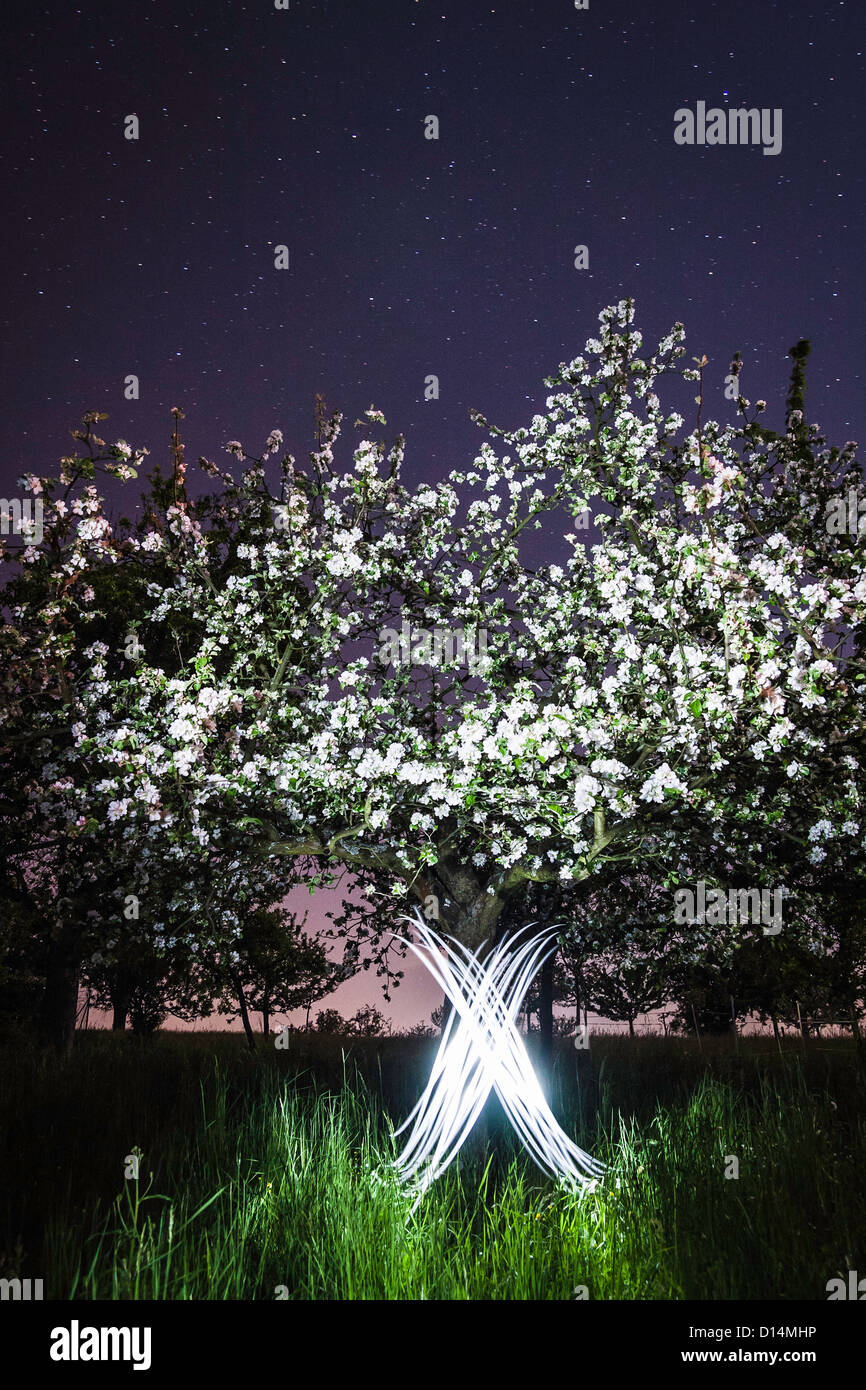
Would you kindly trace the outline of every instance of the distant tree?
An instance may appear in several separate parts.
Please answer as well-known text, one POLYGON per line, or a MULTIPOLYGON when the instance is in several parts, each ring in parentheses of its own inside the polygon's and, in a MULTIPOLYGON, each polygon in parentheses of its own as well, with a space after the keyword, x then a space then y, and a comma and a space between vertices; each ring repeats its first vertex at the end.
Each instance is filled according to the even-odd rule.
POLYGON ((414 1024, 392 1032, 392 1036, 412 1038, 431 1038, 435 1037, 437 1032, 436 1028, 420 1020, 414 1024))
POLYGON ((526 1023, 527 1032, 533 1032, 533 1018, 537 1019, 537 1030, 543 1038, 552 1037, 555 1030, 554 1006, 564 1002, 569 996, 572 982, 560 956, 556 955, 542 966, 526 994, 522 1010, 526 1023))
POLYGON ((138 1036, 149 1037, 163 1025, 168 1012, 161 980, 157 973, 149 980, 146 975, 138 976, 130 999, 129 1012, 132 1032, 138 1036))
POLYGON ((378 1008, 370 1004, 361 1006, 348 1021, 348 1031, 358 1036, 367 1037, 378 1037, 389 1031, 389 1024, 385 1017, 378 1008))
POLYGON ((36 914, 23 903, 7 902, 0 916, 0 1040, 34 1038, 44 987, 44 947, 36 914))
POLYGON ((356 963, 348 942, 342 963, 331 961, 322 942, 304 931, 306 915, 299 921, 295 914, 280 906, 254 908, 244 919, 235 950, 238 959, 230 964, 228 972, 232 993, 226 996, 219 1010, 235 1018, 241 1011, 241 994, 247 1010, 261 1014, 263 1035, 269 1036, 271 1017, 310 1005, 331 992, 355 972, 356 963))
MULTIPOLYGON (((755 937, 743 941, 724 973, 719 993, 728 993, 728 1011, 738 1018, 753 1014, 762 1024, 771 1022, 777 1041, 780 1035, 779 1022, 801 1023, 807 1018, 822 1014, 828 1002, 830 985, 827 958, 783 934, 768 940, 755 937)), ((695 982, 700 1000, 701 982, 695 982)), ((686 1019, 683 1026, 694 1026, 686 1019)))
POLYGON ((123 1031, 129 1025, 138 1033, 153 1032, 170 1013, 189 1020, 207 1016, 213 1009, 213 972, 207 971, 207 983, 202 982, 202 961, 178 943, 168 950, 148 918, 132 922, 114 923, 114 935, 109 935, 111 920, 102 924, 100 949, 82 962, 81 981, 89 990, 91 1007, 111 1013, 113 1031, 123 1031))
POLYGON ((823 878, 815 886, 813 913, 820 914, 824 935, 824 947, 828 980, 827 1014, 833 1022, 850 1025, 860 1068, 866 1070, 866 1048, 860 1026, 866 1015, 866 859, 858 874, 839 875, 837 866, 831 861, 825 866, 822 862, 823 878))
POLYGON ((384 1016, 374 1005, 363 1005, 347 1020, 337 1010, 332 1008, 319 1011, 316 1017, 316 1030, 323 1033, 363 1037, 378 1037, 391 1030, 384 1016))
POLYGON ((532 925, 535 930, 556 927, 560 929, 559 954, 554 951, 543 964, 527 992, 521 1011, 528 1033, 533 1031, 532 1018, 537 1017, 542 1065, 548 1069, 552 1066, 555 1025, 554 1005, 574 998, 574 962, 568 957, 568 946, 574 949, 579 929, 576 925, 578 909, 576 905, 588 892, 588 885, 582 884, 576 887, 559 884, 547 885, 528 883, 507 903, 500 918, 496 940, 532 925))
POLYGON ((658 1009, 665 1001, 668 991, 664 956, 648 943, 645 949, 633 947, 628 954, 617 957, 610 956, 595 958, 587 964, 584 970, 585 987, 594 1010, 608 1020, 627 1023, 630 1035, 634 1035, 634 1024, 638 1017, 658 1009))
POLYGON ((717 966, 703 962, 695 962, 679 972, 671 987, 675 1008, 669 1017, 672 1030, 678 1032, 703 1034, 722 1035, 731 1032, 734 1026, 731 1007, 731 981, 717 966))
POLYGON ((430 1016, 431 1023, 433 1028, 441 1032, 444 1026, 448 1013, 448 1009, 444 1001, 443 1004, 432 1010, 430 1016))
POLYGON ((676 948, 676 939, 671 930, 672 902, 660 864, 655 870, 633 871, 585 894, 562 892, 560 958, 564 976, 563 1001, 575 1007, 577 1017, 582 1006, 585 1015, 590 1007, 609 1020, 628 1023, 632 1035, 636 1018, 659 1007, 664 997, 665 960, 676 948))
POLYGON ((336 1008, 328 1008, 318 1012, 316 1016, 315 1027, 318 1032, 329 1034, 342 1034, 348 1031, 348 1023, 336 1008))

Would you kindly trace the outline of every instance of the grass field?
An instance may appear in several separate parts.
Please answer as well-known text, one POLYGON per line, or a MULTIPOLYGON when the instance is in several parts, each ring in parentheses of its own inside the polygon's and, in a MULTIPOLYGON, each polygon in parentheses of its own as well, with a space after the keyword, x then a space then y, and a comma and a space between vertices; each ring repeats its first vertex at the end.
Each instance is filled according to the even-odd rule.
POLYGON ((296 1033, 290 1051, 250 1055, 237 1034, 165 1034, 146 1042, 125 1034, 81 1033, 67 1061, 7 1048, 0 1055, 0 1277, 43 1278, 46 1299, 570 1299, 825 1299, 828 1279, 866 1266, 866 1094, 849 1040, 775 1043, 762 1037, 725 1041, 613 1037, 594 1039, 587 1053, 560 1042, 551 1088, 556 1115, 579 1144, 611 1166, 602 1186, 578 1200, 543 1177, 526 1158, 493 1101, 453 1167, 431 1188, 415 1214, 385 1168, 396 1147, 390 1129, 407 1114, 422 1088, 436 1043, 398 1038, 356 1042, 296 1033), (124 1178, 124 1159, 137 1147, 142 1152, 139 1180, 124 1178))

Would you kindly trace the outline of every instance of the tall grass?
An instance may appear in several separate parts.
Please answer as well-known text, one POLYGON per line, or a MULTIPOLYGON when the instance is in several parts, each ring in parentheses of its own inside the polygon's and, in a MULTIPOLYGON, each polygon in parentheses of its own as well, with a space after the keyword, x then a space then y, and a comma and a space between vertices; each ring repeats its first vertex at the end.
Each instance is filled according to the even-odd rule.
POLYGON ((760 1039, 697 1050, 682 1040, 606 1038, 585 1055, 561 1048, 550 1087, 553 1104, 570 1134, 610 1166, 603 1184, 579 1199, 536 1172, 493 1102, 453 1167, 429 1190, 415 1213, 387 1166, 397 1149, 392 1130, 415 1101, 430 1061, 430 1043, 395 1040, 343 1049, 330 1039, 295 1040, 293 1053, 249 1057, 232 1035, 158 1037, 150 1045, 128 1037, 89 1035, 62 1064, 28 1053, 0 1057, 1 1275, 45 1278, 45 1297, 87 1299, 661 1299, 825 1299, 827 1279, 866 1265, 866 1105, 851 1050, 840 1042, 777 1053, 760 1039), (143 1151, 138 1180, 124 1178, 124 1161, 136 1145, 143 1151))

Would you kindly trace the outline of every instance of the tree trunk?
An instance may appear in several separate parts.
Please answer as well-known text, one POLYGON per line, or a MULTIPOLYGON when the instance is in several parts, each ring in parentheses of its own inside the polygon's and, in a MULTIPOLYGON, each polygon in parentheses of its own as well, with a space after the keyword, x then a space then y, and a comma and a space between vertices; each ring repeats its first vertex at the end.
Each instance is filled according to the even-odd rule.
POLYGON ((701 1052, 703 1052, 702 1041, 694 1005, 692 1002, 691 1009, 695 1031, 701 1052))
POLYGON ((550 956, 541 967, 538 1011, 540 1035, 540 1053, 543 1069, 549 1077, 552 1073, 553 1058, 554 956, 550 956))
MULTIPOLYGON (((431 894, 439 900, 438 931, 447 935, 453 935, 471 950, 476 951, 487 941, 485 952, 502 937, 502 916, 506 899, 497 893, 487 894, 487 885, 477 877, 473 869, 452 858, 450 854, 443 854, 437 863, 435 873, 430 872, 417 878, 413 885, 416 896, 423 904, 431 894)), ((447 838, 449 823, 446 819, 440 828, 447 838)))
POLYGON ((775 1012, 770 1014, 775 1038, 780 1051, 781 1051, 781 1037, 777 1018, 775 1012))
POLYGON ((633 1038, 635 1036, 634 1021, 630 1015, 628 1019, 629 1032, 629 1036, 633 1038))
POLYGON ((129 1014, 133 980, 131 972, 125 969, 120 969, 115 972, 111 983, 110 996, 113 1012, 112 1030, 125 1030, 129 1014))
POLYGON ((51 942, 48 957, 45 988, 41 1006, 39 1024, 39 1037, 42 1046, 51 1047, 60 1055, 68 1053, 73 1044, 78 1005, 80 962, 79 933, 73 928, 62 924, 57 937, 51 942))
POLYGON ((125 975, 115 977, 110 995, 113 1012, 112 1031, 126 1030, 129 1009, 131 990, 125 975))
POLYGON ((802 1015, 799 1003, 797 1000, 797 1012, 801 1035, 804 1042, 808 1039, 808 1024, 806 1019, 802 1015))
POLYGON ((859 1025, 856 1001, 852 999, 850 1006, 850 1017, 852 1033, 855 1044, 855 1050, 858 1066, 861 1070, 866 1069, 866 1052, 864 1052, 863 1041, 859 1025))
POLYGON ((233 971, 232 976, 248 1046, 252 1053, 256 1051, 255 1038, 250 1019, 243 987, 238 973, 233 971))

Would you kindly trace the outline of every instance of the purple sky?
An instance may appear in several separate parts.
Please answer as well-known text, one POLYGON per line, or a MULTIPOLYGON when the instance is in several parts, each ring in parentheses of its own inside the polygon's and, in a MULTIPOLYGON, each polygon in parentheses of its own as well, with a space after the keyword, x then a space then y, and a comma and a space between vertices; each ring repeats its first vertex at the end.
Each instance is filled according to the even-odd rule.
POLYGON ((87 6, 17 6, 6 22, 7 71, 0 89, 6 281, 2 323, 2 484, 8 489, 22 469, 53 469, 84 409, 109 411, 106 430, 167 458, 171 406, 185 408, 186 458, 215 457, 230 437, 259 448, 274 425, 299 457, 313 447, 313 395, 319 391, 352 422, 372 401, 407 438, 407 476, 434 477, 475 454, 484 436, 467 418, 471 405, 505 428, 527 423, 547 394, 541 378, 581 351, 602 306, 632 294, 646 343, 684 321, 689 355, 708 354, 711 409, 729 419, 723 380, 734 349, 743 352, 742 390, 770 401, 767 424, 778 420, 788 374, 787 351, 801 335, 813 338, 808 401, 834 443, 857 437, 863 422, 864 319, 861 311, 864 180, 857 94, 863 79, 863 25, 856 4, 798 5, 739 0, 716 6, 597 3, 580 12, 567 0, 536 0, 530 7, 449 0, 293 1, 286 12, 267 2, 98 2, 87 6), (676 145, 674 112, 697 104, 783 110, 783 150, 773 157, 758 147, 676 145), (422 399, 428 373, 440 378, 439 401, 422 399), (289 246, 290 269, 275 271, 273 247, 289 246), (124 400, 124 377, 139 376, 140 400, 124 400), (573 269, 574 246, 589 247, 589 270, 573 269), (424 140, 424 117, 439 117, 439 140, 424 140), (139 117, 139 140, 123 139, 128 114, 139 117))

